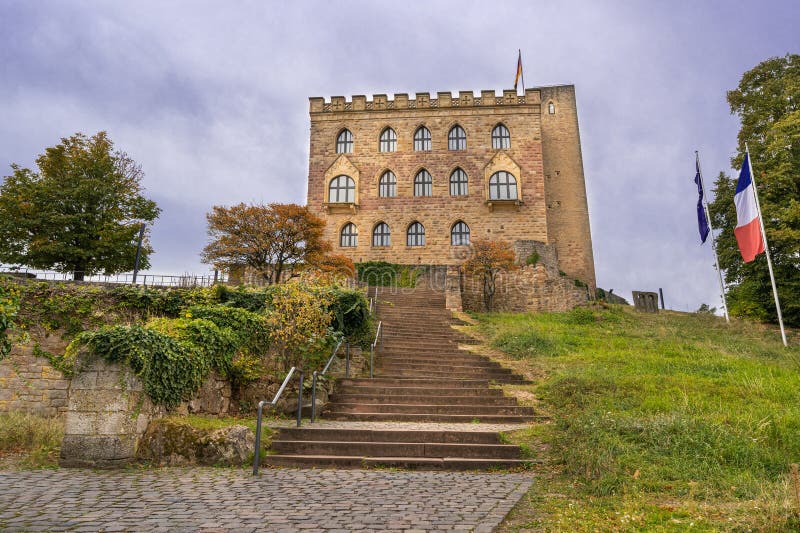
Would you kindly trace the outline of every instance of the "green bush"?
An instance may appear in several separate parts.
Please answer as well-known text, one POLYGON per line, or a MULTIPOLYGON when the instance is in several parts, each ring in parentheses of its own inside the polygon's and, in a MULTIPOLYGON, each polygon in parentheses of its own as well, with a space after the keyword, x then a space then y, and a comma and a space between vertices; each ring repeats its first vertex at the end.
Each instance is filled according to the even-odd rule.
POLYGON ((216 303, 220 298, 220 284, 212 287, 182 288, 151 288, 132 286, 121 286, 113 288, 111 292, 121 307, 140 310, 152 315, 177 317, 183 308, 191 305, 216 303))
POLYGON ((540 255, 536 250, 526 257, 526 265, 534 265, 538 263, 540 259, 540 255))
POLYGON ((270 333, 266 318, 263 313, 256 313, 243 308, 231 307, 224 305, 196 305, 185 310, 183 316, 187 318, 195 318, 209 320, 221 328, 229 329, 236 338, 238 349, 244 349, 256 355, 265 355, 270 346, 269 337, 270 333))
POLYGON ((13 283, 0 277, 0 360, 10 353, 12 344, 9 333, 14 327, 16 318, 20 307, 20 297, 19 290, 13 283))
POLYGON ((335 330, 341 332, 348 340, 352 344, 364 347, 368 346, 374 331, 373 319, 369 311, 369 302, 363 292, 357 290, 334 288, 333 293, 333 302, 329 309, 333 315, 333 326, 335 330))
POLYGON ((371 286, 380 286, 407 287, 412 288, 416 286, 417 279, 422 269, 422 267, 395 264, 382 261, 368 261, 370 262, 357 263, 356 268, 359 280, 366 283, 371 286))

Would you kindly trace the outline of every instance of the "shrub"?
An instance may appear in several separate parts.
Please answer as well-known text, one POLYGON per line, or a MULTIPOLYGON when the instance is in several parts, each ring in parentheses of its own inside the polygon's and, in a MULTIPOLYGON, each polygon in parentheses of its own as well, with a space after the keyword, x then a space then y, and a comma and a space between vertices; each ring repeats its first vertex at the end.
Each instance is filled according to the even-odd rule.
POLYGON ((369 302, 365 295, 360 291, 348 289, 335 288, 331 291, 333 300, 329 308, 333 316, 333 327, 348 339, 350 343, 364 347, 368 346, 371 341, 374 326, 372 317, 369 311, 369 302))
POLYGON ((416 286, 417 279, 422 268, 379 261, 371 261, 356 264, 356 268, 359 280, 373 286, 407 287, 412 288, 416 286))
POLYGON ((540 255, 536 250, 526 257, 526 265, 534 265, 538 263, 540 259, 540 255))
POLYGON ((20 292, 16 285, 4 278, 0 278, 0 360, 10 353, 12 345, 9 333, 15 327, 15 320, 19 311, 20 305, 20 292))

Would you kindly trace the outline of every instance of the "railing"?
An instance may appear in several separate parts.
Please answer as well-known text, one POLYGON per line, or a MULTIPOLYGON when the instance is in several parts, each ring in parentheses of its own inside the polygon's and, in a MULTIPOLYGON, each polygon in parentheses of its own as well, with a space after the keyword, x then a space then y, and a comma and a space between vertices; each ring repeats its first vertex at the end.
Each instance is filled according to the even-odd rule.
MULTIPOLYGON (((262 421, 263 407, 267 402, 263 400, 258 403, 258 409, 255 440, 255 445, 253 465, 253 475, 258 475, 262 421)), ((302 401, 303 379, 303 371, 298 369, 299 377, 298 402, 297 411, 297 426, 299 427, 302 422, 302 401)), ((274 408, 296 369, 296 367, 292 367, 287 375, 278 391, 270 404, 270 408, 274 408)))
POLYGON ((125 273, 109 275, 87 273, 78 271, 74 272, 60 272, 41 270, 9 265, 0 265, 0 273, 30 279, 49 281, 75 281, 87 283, 152 286, 159 287, 203 287, 210 286, 216 283, 226 283, 228 279, 227 274, 219 272, 213 274, 201 275, 186 274, 180 275, 145 274, 139 273, 135 279, 133 273, 125 273))
POLYGON ((316 397, 318 377, 325 375, 337 354, 342 344, 345 343, 345 356, 346 360, 345 375, 348 379, 350 372, 350 344, 344 337, 335 347, 332 354, 321 372, 314 371, 312 375, 312 384, 311 415, 310 422, 313 423, 316 417, 316 397))
POLYGON ((378 350, 382 350, 382 336, 383 338, 382 329, 382 321, 378 321, 378 326, 376 331, 376 335, 374 340, 370 347, 370 378, 374 377, 373 369, 374 367, 374 356, 376 345, 378 348, 378 350))

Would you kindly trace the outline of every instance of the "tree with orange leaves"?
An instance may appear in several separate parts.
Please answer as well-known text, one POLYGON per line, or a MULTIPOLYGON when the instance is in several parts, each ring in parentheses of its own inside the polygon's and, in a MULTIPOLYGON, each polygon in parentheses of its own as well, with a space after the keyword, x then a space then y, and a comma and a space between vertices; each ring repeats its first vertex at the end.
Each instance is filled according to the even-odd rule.
POLYGON ((471 244, 473 254, 463 265, 465 272, 470 275, 482 277, 484 302, 487 311, 492 311, 494 295, 496 288, 496 279, 498 272, 516 269, 515 260, 515 255, 509 243, 505 241, 497 241, 485 239, 475 239, 471 244))
POLYGON ((272 203, 267 205, 250 205, 242 203, 230 207, 216 206, 206 215, 210 240, 202 252, 202 261, 221 268, 248 267, 259 273, 268 284, 279 283, 286 269, 297 264, 316 264, 323 260, 332 247, 323 238, 325 221, 312 213, 305 205, 272 203))

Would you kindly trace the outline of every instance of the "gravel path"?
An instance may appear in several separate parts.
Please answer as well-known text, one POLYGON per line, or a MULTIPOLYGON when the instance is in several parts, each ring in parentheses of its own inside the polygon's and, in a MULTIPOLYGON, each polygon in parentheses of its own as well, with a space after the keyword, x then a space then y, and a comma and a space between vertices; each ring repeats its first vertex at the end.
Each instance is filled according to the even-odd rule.
POLYGON ((325 470, 265 470, 255 479, 246 470, 203 468, 170 468, 162 469, 107 471, 74 470, 70 469, 0 472, 0 531, 290 531, 418 531, 443 530, 492 531, 531 485, 532 476, 524 474, 485 474, 438 472, 325 470))

